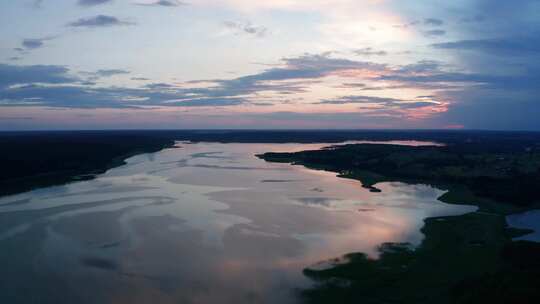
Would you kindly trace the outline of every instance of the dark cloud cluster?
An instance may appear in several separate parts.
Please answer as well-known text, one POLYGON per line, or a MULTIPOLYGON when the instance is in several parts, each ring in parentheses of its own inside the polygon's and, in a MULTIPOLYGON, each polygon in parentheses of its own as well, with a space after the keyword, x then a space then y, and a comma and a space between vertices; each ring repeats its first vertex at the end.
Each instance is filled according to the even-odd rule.
MULTIPOLYGON (((227 80, 205 80, 210 86, 199 88, 190 88, 168 83, 157 83, 147 84, 137 88, 125 88, 113 87, 109 88, 95 87, 89 80, 94 81, 101 77, 128 74, 127 70, 113 69, 99 70, 88 74, 90 78, 83 79, 70 75, 68 68, 57 66, 28 66, 24 67, 5 65, 0 69, 0 74, 10 74, 9 83, 1 84, 0 99, 10 101, 14 104, 41 105, 53 107, 116 107, 125 107, 134 108, 148 106, 181 106, 186 107, 205 106, 229 106, 242 104, 267 105, 269 103, 257 99, 253 100, 252 96, 267 92, 272 92, 284 95, 305 92, 310 84, 326 76, 365 70, 373 72, 389 72, 389 68, 385 65, 362 61, 356 61, 340 58, 332 58, 327 54, 315 55, 307 54, 302 56, 283 59, 281 66, 268 68, 259 73, 227 80)), ((321 104, 371 103, 395 107, 404 107, 419 106, 420 104, 396 99, 362 96, 351 96, 338 99, 320 101, 321 104)), ((425 70, 434 69, 434 63, 424 62, 415 67, 403 67, 402 71, 393 70, 397 74, 407 76, 409 71, 421 69, 425 70)), ((413 79, 406 80, 414 83, 413 79)), ((392 76, 385 76, 388 80, 392 76)))
POLYGON ((536 35, 526 37, 522 36, 518 36, 490 39, 477 39, 463 40, 441 43, 433 44, 432 46, 439 49, 458 50, 465 50, 481 52, 488 54, 503 56, 517 56, 540 55, 540 32, 536 35))
POLYGON ((68 73, 69 71, 66 67, 53 65, 44 65, 22 66, 16 65, 0 64, 0 88, 4 88, 9 86, 18 84, 39 83, 60 84, 73 83, 79 80, 77 77, 72 76, 68 73))
POLYGON ((411 101, 407 100, 392 98, 380 97, 361 95, 352 95, 350 96, 343 96, 338 98, 332 99, 326 99, 315 103, 318 104, 329 104, 333 105, 354 104, 360 104, 364 106, 361 108, 369 108, 402 109, 411 109, 427 107, 437 105, 437 103, 428 101, 418 100, 411 101))
POLYGON ((27 49, 36 49, 42 47, 44 44, 43 39, 24 39, 22 42, 22 46, 27 49))
POLYGON ((0 74, 8 75, 9 83, 1 84, 0 99, 19 104, 31 99, 33 106, 38 99, 41 105, 57 107, 129 107, 152 106, 228 106, 251 102, 249 95, 264 92, 276 92, 280 94, 290 94, 304 91, 306 86, 312 81, 342 71, 353 69, 363 69, 380 70, 386 68, 382 65, 365 62, 331 58, 327 55, 305 55, 300 57, 288 58, 283 59, 283 65, 279 67, 273 67, 256 74, 225 80, 206 80, 212 86, 201 88, 185 88, 170 84, 150 84, 137 88, 102 88, 94 87, 88 80, 96 80, 96 78, 129 73, 128 71, 112 69, 106 70, 99 70, 89 74, 91 79, 81 79, 70 74, 68 68, 57 66, 22 66, 3 65, 0 74))
POLYGON ((133 22, 123 21, 118 18, 113 16, 103 15, 99 15, 90 17, 82 18, 67 24, 71 27, 84 27, 88 28, 107 27, 118 26, 133 25, 133 22))
MULTIPOLYGON (((16 105, 21 106, 40 106, 70 108, 138 108, 152 106, 181 106, 185 107, 208 106, 224 106, 237 105, 243 103, 245 99, 218 93, 212 94, 211 90, 205 89, 190 90, 180 89, 172 85, 150 85, 137 88, 105 87, 96 87, 82 79, 71 75, 67 68, 59 66, 20 66, 0 64, 0 100, 2 100, 2 106, 16 105)), ((129 73, 127 70, 99 70, 90 74, 102 77, 129 73)))
POLYGON ((34 50, 41 48, 45 46, 45 42, 56 38, 54 37, 46 37, 42 38, 27 38, 22 40, 21 42, 21 46, 13 49, 16 51, 21 55, 27 54, 34 50))
MULTIPOLYGON (((57 107, 127 107, 156 106, 228 106, 246 103, 266 104, 260 100, 252 100, 252 96, 266 92, 272 92, 284 95, 305 92, 310 84, 326 76, 345 73, 345 77, 356 77, 349 75, 352 71, 366 71, 382 73, 381 80, 391 80, 415 85, 419 83, 432 81, 429 77, 416 75, 418 71, 439 71, 439 65, 434 62, 421 62, 415 65, 405 66, 398 70, 390 68, 386 65, 340 58, 333 58, 326 54, 317 55, 307 54, 302 56, 283 59, 281 67, 271 67, 256 74, 225 80, 204 80, 211 86, 200 88, 179 87, 173 84, 165 83, 147 84, 138 88, 103 88, 93 86, 91 82, 99 78, 125 74, 130 71, 115 69, 107 69, 85 74, 91 78, 80 79, 70 74, 68 68, 57 66, 31 66, 23 67, 7 65, 2 66, 2 73, 13 75, 0 92, 0 99, 13 101, 18 104, 30 101, 33 106, 38 99, 41 105, 57 107)), ((349 96, 343 98, 321 101, 322 104, 371 103, 395 107, 421 106, 417 101, 408 101, 395 99, 365 96, 349 96)), ((459 76, 441 72, 433 81, 470 80, 470 76, 459 76)))

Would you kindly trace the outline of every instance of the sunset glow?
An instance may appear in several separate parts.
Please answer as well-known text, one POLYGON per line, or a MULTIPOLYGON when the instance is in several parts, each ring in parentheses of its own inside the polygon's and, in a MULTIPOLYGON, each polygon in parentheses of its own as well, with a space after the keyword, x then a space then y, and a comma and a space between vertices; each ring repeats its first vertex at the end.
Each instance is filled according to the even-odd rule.
POLYGON ((540 22, 538 1, 520 0, 516 5, 494 4, 486 0, 463 1, 426 1, 356 0, 312 1, 290 0, 256 1, 233 0, 219 1, 146 1, 124 0, 92 1, 60 0, 3 1, 0 5, 2 45, 0 49, 0 130, 28 129, 165 128, 443 128, 449 126, 490 129, 540 129, 537 103, 540 74, 537 28, 540 22), (487 111, 494 111, 494 115, 481 115, 487 111))

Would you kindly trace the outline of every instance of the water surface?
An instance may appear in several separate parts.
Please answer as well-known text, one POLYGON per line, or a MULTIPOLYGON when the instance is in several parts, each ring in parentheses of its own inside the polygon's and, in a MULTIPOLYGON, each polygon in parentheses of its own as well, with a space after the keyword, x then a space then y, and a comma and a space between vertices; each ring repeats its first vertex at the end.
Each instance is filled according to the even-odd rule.
POLYGON ((531 210, 523 213, 513 214, 506 217, 507 222, 509 226, 516 228, 525 229, 529 229, 533 231, 527 234, 513 239, 518 240, 524 240, 536 242, 540 242, 540 210, 531 210))
POLYGON ((350 252, 363 251, 375 256, 377 246, 384 242, 409 242, 416 245, 422 241, 421 229, 425 217, 461 214, 475 210, 475 207, 444 204, 436 199, 445 192, 425 185, 409 185, 401 183, 381 183, 375 186, 383 191, 375 194, 361 187, 360 182, 336 177, 335 173, 313 170, 287 164, 269 163, 256 158, 255 154, 272 151, 296 151, 322 148, 325 144, 259 144, 179 143, 177 148, 128 158, 126 165, 113 169, 93 180, 42 189, 0 199, 0 266, 3 270, 0 286, 0 303, 27 303, 39 299, 40 303, 297 303, 296 291, 313 283, 301 275, 301 269, 350 252))

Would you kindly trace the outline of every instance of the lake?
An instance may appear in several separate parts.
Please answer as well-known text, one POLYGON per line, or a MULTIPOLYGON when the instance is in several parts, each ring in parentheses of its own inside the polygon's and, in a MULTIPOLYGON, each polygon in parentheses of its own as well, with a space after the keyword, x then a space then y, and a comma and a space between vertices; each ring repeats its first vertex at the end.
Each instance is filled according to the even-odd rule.
MULTIPOLYGON (((336 177, 335 173, 313 170, 287 164, 268 163, 255 157, 258 153, 319 149, 329 144, 252 144, 178 143, 177 147, 129 158, 126 165, 112 169, 92 180, 40 189, 0 199, 0 267, 2 274, 0 281, 0 303, 298 303, 297 291, 314 283, 302 276, 302 269, 309 267, 324 267, 324 262, 351 252, 366 252, 375 258, 378 245, 385 242, 408 242, 417 246, 424 236, 419 232, 425 217, 463 214, 477 209, 472 206, 444 204, 436 199, 445 192, 426 185, 411 185, 400 183, 380 183, 375 186, 383 191, 376 194, 361 187, 360 182, 336 177)), ((391 142, 395 144, 423 145, 431 143, 415 142, 391 142)))

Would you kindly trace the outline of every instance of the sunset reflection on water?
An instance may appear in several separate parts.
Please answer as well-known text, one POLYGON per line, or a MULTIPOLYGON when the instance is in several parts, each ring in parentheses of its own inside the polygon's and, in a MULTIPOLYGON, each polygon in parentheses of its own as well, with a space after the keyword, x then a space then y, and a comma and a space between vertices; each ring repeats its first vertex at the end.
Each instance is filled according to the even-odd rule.
MULTIPOLYGON (((420 230, 425 217, 444 215, 461 214, 475 209, 468 206, 447 205, 436 200, 445 192, 426 185, 409 185, 401 183, 382 183, 377 185, 382 193, 371 193, 355 180, 339 178, 333 172, 317 171, 289 164, 269 163, 257 158, 256 154, 271 151, 297 151, 323 148, 329 144, 260 144, 178 143, 177 148, 131 157, 124 166, 113 169, 93 180, 38 190, 0 199, 0 216, 11 216, 10 224, 0 226, 0 243, 8 247, 11 242, 34 241, 39 252, 35 262, 36 278, 50 277, 46 284, 66 285, 66 298, 88 295, 89 299, 104 303, 143 303, 151 299, 155 303, 251 303, 281 303, 296 302, 295 291, 312 283, 302 275, 302 269, 351 252, 365 252, 376 258, 376 248, 383 242, 408 242, 416 246, 423 239, 420 230)), ((18 252, 23 257, 30 252, 18 252)))

